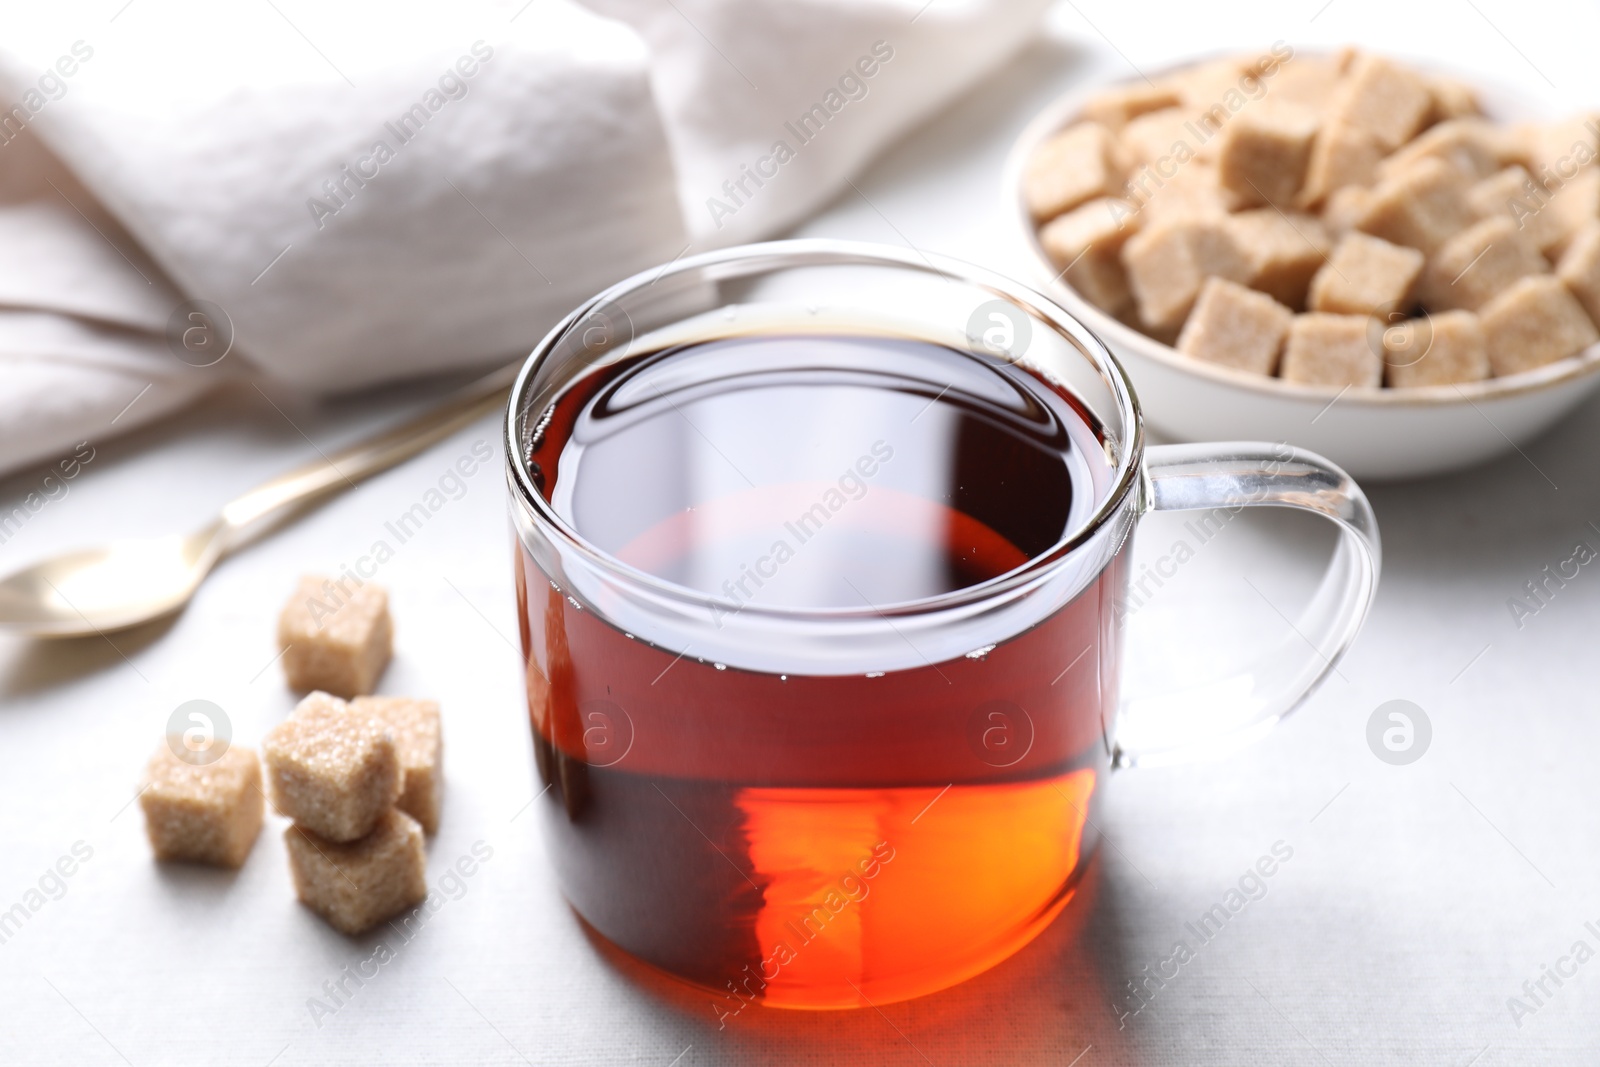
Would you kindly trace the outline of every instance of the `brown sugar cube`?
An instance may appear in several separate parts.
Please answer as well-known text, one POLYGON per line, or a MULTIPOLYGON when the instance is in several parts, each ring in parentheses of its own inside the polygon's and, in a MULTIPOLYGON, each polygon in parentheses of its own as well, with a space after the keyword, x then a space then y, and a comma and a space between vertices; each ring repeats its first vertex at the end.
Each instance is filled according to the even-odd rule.
POLYGON ((1384 150, 1372 135, 1364 129, 1344 123, 1323 124, 1313 143, 1298 201, 1303 206, 1310 207, 1320 204, 1336 191, 1347 186, 1366 186, 1373 181, 1384 150))
POLYGON ((1276 101, 1301 105, 1323 113, 1330 105, 1342 76, 1338 58, 1331 57, 1296 55, 1281 64, 1277 71, 1268 79, 1269 97, 1276 101))
POLYGON ((1476 178, 1489 177, 1500 169, 1505 152, 1506 137, 1500 128, 1480 118, 1464 118, 1442 122, 1428 129, 1414 140, 1400 147, 1379 165, 1379 176, 1385 177, 1423 159, 1437 158, 1476 178))
POLYGON ((1432 110, 1434 99, 1429 87, 1421 76, 1381 57, 1369 54, 1360 54, 1354 58, 1330 105, 1330 118, 1366 129, 1386 148, 1393 150, 1416 134, 1432 110))
POLYGON ((1597 154, 1597 131, 1600 127, 1594 115, 1578 115, 1557 122, 1520 124, 1511 130, 1512 155, 1516 162, 1523 164, 1537 182, 1552 188, 1577 176, 1580 171, 1594 166, 1597 154))
POLYGON ((1268 296, 1220 278, 1209 278, 1177 340, 1176 348, 1189 356, 1208 362, 1268 376, 1274 373, 1283 340, 1293 316, 1292 312, 1268 296))
POLYGON ((1486 337, 1477 315, 1469 311, 1453 310, 1397 324, 1384 332, 1384 343, 1387 382, 1391 387, 1404 388, 1465 383, 1485 379, 1489 374, 1486 337))
POLYGON ((1600 174, 1586 171, 1553 192, 1535 183, 1523 166, 1512 165, 1473 185, 1467 193, 1469 207, 1477 218, 1508 217, 1528 241, 1552 258, 1557 258, 1573 235, 1586 224, 1600 216, 1600 174))
POLYGON ((1252 59, 1236 56, 1230 56, 1193 65, 1170 76, 1170 80, 1179 93, 1181 106, 1193 117, 1197 126, 1214 133, 1227 124, 1232 117, 1248 106, 1253 106, 1265 93, 1265 83, 1256 70, 1252 59))
POLYGON ((1550 190, 1535 181, 1522 166, 1507 166, 1506 170, 1484 179, 1467 191, 1467 204, 1479 218, 1508 217, 1534 246, 1551 258, 1558 258, 1575 233, 1600 216, 1600 172, 1588 170, 1550 190))
POLYGON ((1192 65, 1174 73, 1170 77, 1185 105, 1202 109, 1220 101, 1231 90, 1238 90, 1246 70, 1244 60, 1237 56, 1226 56, 1192 65))
POLYGON ((1372 193, 1370 189, 1360 186, 1350 185, 1336 190, 1328 196, 1320 214, 1324 225, 1331 236, 1338 237, 1354 229, 1356 225, 1365 215, 1372 203, 1372 193))
POLYGON ((1487 304, 1479 313, 1486 336, 1491 370, 1497 378, 1533 369, 1572 355, 1600 339, 1600 335, 1578 301, 1557 278, 1546 274, 1522 278, 1487 304))
POLYGON ((1568 168, 1575 165, 1588 169, 1600 166, 1600 112, 1583 112, 1553 124, 1549 134, 1543 142, 1545 148, 1544 159, 1554 156, 1558 176, 1565 177, 1570 171, 1559 166, 1564 159, 1568 168))
POLYGON ((1353 315, 1370 315, 1406 309, 1414 286, 1425 265, 1422 252, 1353 231, 1342 238, 1330 258, 1312 278, 1308 302, 1314 311, 1353 315))
POLYGON ((370 583, 349 590, 349 580, 340 583, 314 576, 303 577, 279 618, 278 641, 289 686, 297 692, 321 690, 344 698, 369 693, 392 655, 392 627, 386 591, 370 583))
POLYGON ((1382 382, 1383 361, 1373 342, 1372 319, 1366 316, 1337 315, 1313 312, 1296 316, 1290 326, 1282 360, 1281 377, 1286 380, 1312 385, 1378 387, 1382 382))
POLYGON ((1476 218, 1483 218, 1504 215, 1519 223, 1524 216, 1536 211, 1544 194, 1543 190, 1536 187, 1525 168, 1515 163, 1470 186, 1466 194, 1467 203, 1476 218))
POLYGON ((1428 254, 1473 221, 1466 199, 1469 180, 1460 170, 1438 159, 1424 159, 1384 179, 1374 188, 1366 211, 1356 224, 1356 228, 1394 243, 1417 248, 1428 254))
MULTIPOLYGON (((1236 112, 1223 103, 1214 101, 1202 108, 1185 104, 1190 126, 1194 133, 1195 157, 1197 161, 1214 167, 1218 163, 1220 147, 1223 142, 1226 129, 1236 117, 1236 112)), ((1224 95, 1238 104, 1243 104, 1253 108, 1259 106, 1263 101, 1246 97, 1236 87, 1226 91, 1224 95)))
POLYGON ((1483 113, 1475 91, 1470 85, 1455 79, 1435 76, 1427 80, 1433 103, 1430 118, 1439 122, 1460 118, 1479 116, 1483 113))
POLYGON ((1574 236, 1557 264, 1556 274, 1578 300, 1592 320, 1600 323, 1600 222, 1590 222, 1574 236))
POLYGON ((1099 124, 1112 133, 1119 132, 1131 121, 1145 114, 1177 106, 1181 99, 1174 86, 1168 84, 1152 83, 1141 81, 1097 93, 1086 102, 1081 113, 1082 118, 1099 124))
POLYGON ((241 867, 256 840, 263 821, 263 800, 259 762, 254 751, 236 746, 228 747, 219 758, 203 764, 178 757, 175 750, 182 742, 169 740, 160 745, 147 764, 139 798, 145 816, 147 833, 157 860, 194 862, 229 868, 241 867))
POLYGON ((1542 144, 1544 137, 1543 124, 1531 122, 1519 122, 1509 127, 1506 134, 1512 157, 1507 162, 1527 167, 1535 156, 1542 155, 1542 144))
POLYGON ((1176 330, 1183 324, 1207 276, 1217 276, 1243 283, 1250 275, 1249 261, 1234 241, 1226 219, 1195 219, 1153 222, 1131 238, 1122 248, 1122 257, 1138 306, 1141 323, 1154 331, 1176 330))
POLYGON ((329 840, 350 841, 369 832, 382 812, 394 804, 402 792, 401 767, 388 726, 374 715, 351 710, 341 699, 316 691, 301 701, 289 718, 268 732, 262 744, 270 799, 278 812, 329 840))
POLYGON ((1230 201, 1217 182, 1215 167, 1198 160, 1193 160, 1180 167, 1168 179, 1162 179, 1154 167, 1146 166, 1138 168, 1130 177, 1128 184, 1129 195, 1139 203, 1147 225, 1162 221, 1196 218, 1221 219, 1229 213, 1230 201))
POLYGON ((1240 84, 1246 73, 1245 62, 1235 55, 1196 64, 1175 72, 1167 79, 1178 93, 1183 106, 1194 111, 1203 111, 1216 104, 1227 105, 1225 98, 1229 92, 1239 93, 1241 99, 1245 99, 1240 84))
POLYGON ((1040 231, 1040 243, 1060 271, 1065 281, 1094 305, 1116 315, 1131 304, 1132 298, 1126 275, 1119 258, 1121 247, 1139 227, 1142 216, 1134 205, 1124 200, 1101 198, 1079 206, 1046 224, 1040 231))
POLYGON ((425 855, 422 829, 414 819, 395 809, 384 810, 369 834, 350 842, 328 841, 301 826, 291 826, 284 834, 297 898, 344 934, 356 935, 421 902, 427 895, 425 855))
POLYGON ((1229 220, 1236 242, 1248 258, 1251 269, 1248 284, 1291 309, 1303 307, 1312 277, 1325 263, 1332 244, 1321 221, 1315 217, 1268 207, 1238 213, 1229 220))
POLYGON ((1498 216, 1477 223, 1445 242, 1429 261, 1420 290, 1423 301, 1432 310, 1457 308, 1475 311, 1520 278, 1549 272, 1548 262, 1518 230, 1509 218, 1498 216))
POLYGON ((1213 167, 1217 164, 1218 148, 1222 139, 1221 135, 1230 118, 1230 114, 1224 106, 1217 105, 1208 111, 1189 113, 1189 121, 1194 131, 1197 142, 1195 157, 1197 162, 1213 167))
POLYGON ((1302 184, 1320 122, 1315 112, 1300 106, 1262 101, 1238 113, 1223 131, 1218 150, 1218 174, 1221 187, 1232 195, 1237 206, 1247 206, 1265 203, 1283 205, 1292 203, 1302 184))
POLYGON ((1130 170, 1141 165, 1161 163, 1171 177, 1175 169, 1193 159, 1201 138, 1198 130, 1192 129, 1188 114, 1179 108, 1174 107, 1146 113, 1130 121, 1121 134, 1119 142, 1130 170))
POLYGON ((1530 241, 1551 258, 1558 259, 1574 235, 1586 225, 1600 217, 1600 172, 1586 169, 1576 177, 1563 183, 1547 196, 1542 205, 1530 214, 1524 214, 1520 222, 1530 241))
POLYGON ((1023 178, 1024 197, 1034 217, 1042 222, 1093 198, 1116 195, 1119 179, 1110 132, 1097 123, 1085 122, 1074 126, 1044 142, 1028 163, 1023 178))
POLYGON ((437 832, 443 789, 441 728, 439 706, 436 701, 389 697, 362 697, 350 702, 351 713, 372 715, 388 727, 402 773, 402 789, 396 806, 418 821, 427 834, 437 832))

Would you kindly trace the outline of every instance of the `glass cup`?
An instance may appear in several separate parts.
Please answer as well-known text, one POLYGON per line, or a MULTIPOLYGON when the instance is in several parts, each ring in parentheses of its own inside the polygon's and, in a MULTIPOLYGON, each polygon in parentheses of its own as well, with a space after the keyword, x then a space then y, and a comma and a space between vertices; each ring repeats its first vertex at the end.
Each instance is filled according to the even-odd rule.
POLYGON ((522 645, 545 836, 564 895, 591 931, 647 965, 706 990, 719 1019, 754 1003, 806 1009, 875 1005, 934 992, 987 969, 1023 947, 1067 905, 1100 841, 1094 817, 1110 770, 1216 753, 1260 735, 1303 701, 1355 638, 1375 591, 1381 550, 1374 517, 1362 490, 1329 461, 1286 445, 1239 443, 1147 447, 1133 385, 1100 340, 1044 295, 963 262, 888 247, 808 239, 733 248, 677 261, 618 284, 577 309, 540 342, 515 382, 505 426, 522 645), (592 544, 545 498, 544 474, 530 458, 570 386, 636 354, 725 337, 862 333, 947 344, 1067 393, 1094 426, 1106 473, 1064 537, 997 577, 908 602, 791 608, 675 584, 592 544), (1322 582, 1289 638, 1248 669, 1186 690, 1126 703, 1118 697, 1129 548, 1136 523, 1149 511, 1262 507, 1304 509, 1329 519, 1341 534, 1322 582))

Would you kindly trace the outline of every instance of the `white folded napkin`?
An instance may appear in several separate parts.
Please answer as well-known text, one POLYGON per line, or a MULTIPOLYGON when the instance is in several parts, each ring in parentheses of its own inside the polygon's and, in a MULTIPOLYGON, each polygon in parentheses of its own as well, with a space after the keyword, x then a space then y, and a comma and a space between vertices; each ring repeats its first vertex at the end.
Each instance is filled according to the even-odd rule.
POLYGON ((633 272, 686 253, 774 234, 837 195, 873 153, 988 72, 1030 33, 1047 0, 592 0, 588 9, 566 0, 438 5, 268 3, 237 5, 138 0, 128 4, 0 14, 0 471, 50 457, 162 416, 229 375, 257 375, 325 393, 423 373, 513 360, 581 298, 633 272))

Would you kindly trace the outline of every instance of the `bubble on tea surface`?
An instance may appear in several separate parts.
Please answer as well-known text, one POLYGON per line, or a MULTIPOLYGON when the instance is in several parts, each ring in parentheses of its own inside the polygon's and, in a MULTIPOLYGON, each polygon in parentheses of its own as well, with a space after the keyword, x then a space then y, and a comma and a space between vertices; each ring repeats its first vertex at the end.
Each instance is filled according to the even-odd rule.
POLYGON ((1431 720, 1421 707, 1409 700, 1398 699, 1388 701, 1378 707, 1368 719, 1366 730, 1367 743, 1374 755, 1384 762, 1396 766, 1404 766, 1415 762, 1423 756, 1431 745, 1432 735, 1431 720))
POLYGON ((181 362, 194 367, 208 367, 220 362, 231 350, 236 336, 231 318, 219 304, 205 300, 186 300, 174 308, 167 322, 166 335, 169 349, 181 362))
POLYGON ((615 702, 605 699, 590 699, 579 704, 579 716, 582 729, 581 738, 584 761, 594 767, 603 768, 616 765, 627 756, 634 742, 634 724, 625 709, 615 702))
POLYGON ((1034 743, 1035 733, 1033 721, 1026 710, 1014 702, 1003 700, 995 700, 979 705, 968 717, 966 732, 967 747, 979 760, 992 767, 1003 768, 1015 765, 1027 756, 1034 743))
POLYGON ((180 761, 198 766, 209 765, 221 759, 231 745, 231 721, 221 707, 210 701, 197 699, 185 702, 174 709, 167 722, 166 738, 169 748, 180 761))
POLYGON ((966 330, 968 341, 973 351, 998 362, 1009 364, 1018 362, 1027 353, 1032 335, 1032 320, 1028 313, 1011 302, 1000 299, 993 299, 978 305, 969 316, 966 330))

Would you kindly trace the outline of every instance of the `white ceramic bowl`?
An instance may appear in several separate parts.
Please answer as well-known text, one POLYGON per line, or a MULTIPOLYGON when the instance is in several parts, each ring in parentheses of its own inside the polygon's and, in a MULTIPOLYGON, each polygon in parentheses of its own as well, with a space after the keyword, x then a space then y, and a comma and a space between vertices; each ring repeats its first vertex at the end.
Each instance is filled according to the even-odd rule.
MULTIPOLYGON (((1027 126, 1012 150, 1004 173, 1003 206, 1027 269, 1037 285, 1098 334, 1130 373, 1149 423, 1165 435, 1183 441, 1251 439, 1291 443, 1323 454, 1360 479, 1379 480, 1427 476, 1479 464, 1524 443, 1555 423, 1600 386, 1600 343, 1566 359, 1523 374, 1457 386, 1399 389, 1311 387, 1196 361, 1120 322, 1082 297, 1060 277, 1041 245, 1021 190, 1022 169, 1040 143, 1078 118, 1087 99, 1107 86, 1092 86, 1068 94, 1043 111, 1027 126)), ((1498 121, 1555 119, 1548 108, 1520 94, 1455 71, 1438 71, 1473 85, 1487 114, 1498 121)), ((1210 57, 1201 57, 1168 68, 1172 72, 1210 57)), ((1402 60, 1422 70, 1428 65, 1402 60)))

